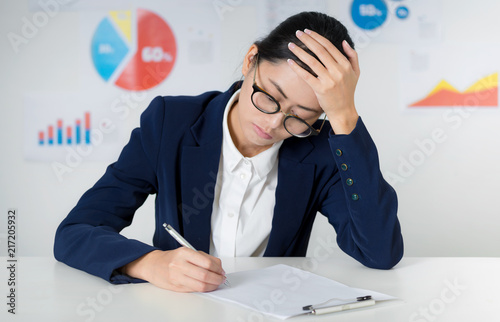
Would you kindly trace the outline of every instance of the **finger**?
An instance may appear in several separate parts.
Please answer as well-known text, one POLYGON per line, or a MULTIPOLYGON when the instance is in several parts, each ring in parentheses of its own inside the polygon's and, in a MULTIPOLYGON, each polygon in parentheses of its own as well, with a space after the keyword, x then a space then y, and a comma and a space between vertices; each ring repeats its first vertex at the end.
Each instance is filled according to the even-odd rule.
POLYGON ((324 45, 320 43, 315 39, 313 39, 310 35, 297 31, 297 36, 318 58, 314 57, 298 46, 292 50, 295 55, 312 69, 318 76, 318 78, 325 80, 329 79, 332 75, 336 76, 344 74, 345 71, 353 70, 351 64, 345 56, 329 41, 318 34, 315 34, 324 41, 324 45), (336 59, 332 56, 337 56, 336 59))
POLYGON ((225 274, 224 269, 223 271, 221 260, 202 251, 197 251, 196 254, 197 256, 188 258, 190 261, 193 260, 193 263, 201 267, 211 271, 218 274, 223 275, 225 274))
MULTIPOLYGON (((338 63, 344 63, 348 61, 347 59, 340 51, 331 41, 314 31, 307 29, 306 28, 304 32, 299 39, 309 42, 313 44, 309 39, 312 39, 324 48, 327 53, 338 63)), ((305 43, 308 48, 312 51, 317 55, 318 55, 313 48, 310 48, 308 44, 305 43)), ((322 59, 319 56, 317 57, 322 59)))
POLYGON ((310 86, 314 89, 318 84, 319 82, 318 78, 317 78, 309 72, 297 64, 294 60, 288 58, 287 62, 290 67, 296 74, 300 77, 310 86))
POLYGON ((188 270, 184 269, 184 270, 171 275, 170 285, 165 288, 180 292, 204 292, 211 291, 217 289, 220 284, 213 284, 204 282, 190 276, 188 270))
POLYGON ((224 282, 225 278, 223 276, 197 266, 193 265, 185 269, 184 272, 185 276, 187 277, 184 283, 184 286, 194 291, 203 292, 214 290, 220 285, 224 282))
POLYGON ((198 265, 199 264, 206 267, 214 267, 207 263, 206 253, 203 255, 198 252, 185 248, 178 248, 176 255, 176 260, 171 262, 169 265, 169 279, 173 289, 177 291, 188 292, 204 292, 214 290, 221 284, 224 282, 225 278, 223 274, 216 273, 198 265))
POLYGON ((310 35, 298 30, 296 33, 297 38, 310 50, 314 53, 323 64, 328 68, 328 66, 337 62, 334 55, 329 52, 331 49, 321 43, 310 35))
MULTIPOLYGON (((345 55, 335 46, 327 39, 321 35, 311 30, 305 29, 304 35, 308 35, 309 36, 327 49, 337 63, 342 66, 344 70, 352 69, 358 78, 360 74, 359 62, 357 52, 350 46, 346 40, 342 41, 342 45, 345 55)), ((338 71, 337 65, 326 66, 330 70, 334 70, 338 71)), ((302 38, 308 38, 303 36, 302 38)))
POLYGON ((359 63, 358 56, 357 52, 352 48, 346 40, 345 39, 342 43, 343 49, 347 56, 356 75, 359 77, 360 73, 359 63))
POLYGON ((185 273, 186 275, 203 283, 215 285, 219 285, 223 283, 225 279, 224 275, 205 269, 195 265, 191 265, 191 266, 186 268, 185 273))
POLYGON ((200 251, 195 251, 185 260, 191 265, 186 267, 188 274, 192 277, 202 282, 217 285, 219 285, 224 282, 225 278, 225 273, 222 267, 220 259, 200 251))
MULTIPOLYGON (((304 33, 300 35, 300 40, 314 52, 310 47, 314 43, 308 40, 308 36, 316 41, 319 45, 324 46, 335 60, 335 63, 331 64, 327 64, 328 59, 324 62, 327 69, 336 77, 346 72, 353 72, 357 79, 359 78, 360 72, 358 56, 356 51, 350 46, 345 39, 342 43, 342 49, 345 51, 345 55, 341 53, 339 49, 335 46, 327 39, 321 35, 306 28, 304 33)), ((316 55, 321 59, 318 54, 316 55)))
MULTIPOLYGON (((301 61, 309 67, 318 77, 318 78, 323 79, 328 77, 328 70, 322 64, 320 61, 308 53, 303 49, 293 43, 289 43, 289 48, 296 57, 301 61)), ((302 78, 309 81, 311 85, 315 83, 312 78, 316 78, 308 72, 306 72, 312 77, 303 77, 302 78)), ((305 75, 304 73, 300 73, 299 76, 305 75)), ((332 69, 334 67, 329 67, 332 69)))

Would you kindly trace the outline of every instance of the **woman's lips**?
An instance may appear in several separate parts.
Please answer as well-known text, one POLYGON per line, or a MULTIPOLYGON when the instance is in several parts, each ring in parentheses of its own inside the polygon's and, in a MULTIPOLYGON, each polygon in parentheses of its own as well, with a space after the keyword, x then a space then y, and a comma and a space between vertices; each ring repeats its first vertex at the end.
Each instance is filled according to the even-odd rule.
POLYGON ((253 125, 254 129, 258 136, 262 138, 267 140, 271 140, 272 138, 272 136, 267 133, 261 128, 258 126, 254 124, 253 125))

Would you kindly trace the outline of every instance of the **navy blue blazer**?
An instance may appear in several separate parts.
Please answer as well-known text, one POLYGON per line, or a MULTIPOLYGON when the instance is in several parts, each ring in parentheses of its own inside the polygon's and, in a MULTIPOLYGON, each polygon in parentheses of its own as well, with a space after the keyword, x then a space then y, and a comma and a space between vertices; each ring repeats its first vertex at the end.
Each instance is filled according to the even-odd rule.
MULTIPOLYGON (((222 123, 225 106, 240 83, 236 83, 225 93, 214 91, 197 96, 156 97, 142 115, 140 127, 133 131, 129 142, 124 148, 117 161, 109 166, 104 174, 92 188, 87 191, 56 230, 54 253, 57 260, 115 283, 123 283, 140 281, 121 274, 119 268, 155 249, 167 250, 177 248, 178 244, 163 228, 163 223, 169 223, 176 229, 197 249, 209 252, 211 225, 211 214, 222 143, 222 123), (135 212, 150 194, 155 194, 155 231, 152 245, 126 238, 118 233, 131 223, 135 212)), ((317 212, 325 215, 336 230, 338 245, 342 250, 368 267, 387 269, 398 263, 403 253, 403 243, 397 213, 397 197, 395 191, 381 176, 376 148, 360 117, 353 132, 348 135, 334 135, 327 121, 319 136, 302 139, 292 137, 285 140, 279 152, 278 180, 274 213, 269 241, 264 256, 305 256, 312 227, 317 212)))

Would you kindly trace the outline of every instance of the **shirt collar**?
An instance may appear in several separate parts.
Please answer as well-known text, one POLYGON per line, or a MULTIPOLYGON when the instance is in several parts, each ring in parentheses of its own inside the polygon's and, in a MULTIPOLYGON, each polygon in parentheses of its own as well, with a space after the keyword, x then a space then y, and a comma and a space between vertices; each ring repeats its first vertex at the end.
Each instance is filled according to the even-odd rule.
POLYGON ((251 158, 244 157, 235 146, 230 134, 228 126, 228 114, 233 105, 239 98, 240 90, 237 90, 229 100, 226 106, 223 119, 223 144, 222 149, 224 166, 231 172, 242 162, 248 161, 252 164, 259 179, 265 178, 275 165, 278 159, 279 150, 284 140, 275 143, 268 149, 251 158))

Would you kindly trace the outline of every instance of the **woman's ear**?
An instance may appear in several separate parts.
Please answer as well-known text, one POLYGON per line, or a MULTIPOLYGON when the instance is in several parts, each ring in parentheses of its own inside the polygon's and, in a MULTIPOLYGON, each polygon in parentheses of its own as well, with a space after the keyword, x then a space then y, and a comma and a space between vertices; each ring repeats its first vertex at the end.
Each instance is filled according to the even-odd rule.
POLYGON ((244 59, 242 67, 242 72, 243 76, 246 76, 249 71, 250 70, 251 70, 256 58, 257 58, 258 50, 257 46, 254 44, 252 44, 247 53, 244 57, 244 59))

